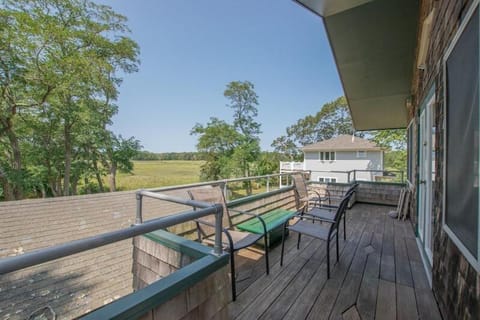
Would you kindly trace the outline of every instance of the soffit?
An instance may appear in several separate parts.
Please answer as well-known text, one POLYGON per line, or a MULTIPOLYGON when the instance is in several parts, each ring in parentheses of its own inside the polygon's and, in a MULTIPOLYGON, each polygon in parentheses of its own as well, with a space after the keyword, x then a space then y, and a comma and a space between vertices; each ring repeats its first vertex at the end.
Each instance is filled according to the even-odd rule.
POLYGON ((406 127, 407 123, 406 101, 409 97, 414 65, 419 5, 418 0, 295 0, 312 11, 322 16, 343 86, 349 105, 354 125, 357 130, 368 130, 406 127))

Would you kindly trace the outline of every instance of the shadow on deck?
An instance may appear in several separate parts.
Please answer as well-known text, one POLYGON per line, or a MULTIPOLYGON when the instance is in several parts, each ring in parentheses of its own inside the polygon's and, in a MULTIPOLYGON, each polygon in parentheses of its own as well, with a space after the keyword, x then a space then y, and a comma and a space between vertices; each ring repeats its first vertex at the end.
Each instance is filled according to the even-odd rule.
POLYGON ((281 245, 276 246, 270 253, 271 275, 265 275, 263 257, 256 252, 244 250, 238 258, 238 301, 229 303, 229 314, 232 319, 415 319, 441 319, 437 305, 429 286, 410 221, 403 222, 389 218, 386 214, 392 207, 357 204, 347 212, 347 241, 340 241, 340 261, 334 265, 335 257, 333 244, 331 278, 326 280, 326 251, 324 242, 303 236, 299 251, 296 247, 296 234, 291 233, 286 242, 285 262, 282 268, 279 264, 281 245))

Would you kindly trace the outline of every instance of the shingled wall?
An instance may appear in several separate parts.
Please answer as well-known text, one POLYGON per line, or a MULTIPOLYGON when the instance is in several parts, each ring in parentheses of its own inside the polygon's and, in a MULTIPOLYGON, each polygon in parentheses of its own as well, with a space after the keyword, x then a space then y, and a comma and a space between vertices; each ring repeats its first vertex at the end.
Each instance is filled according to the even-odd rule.
MULTIPOLYGON (((444 138, 444 119, 445 113, 443 73, 443 57, 466 13, 472 4, 472 0, 444 0, 438 1, 426 0, 421 2, 420 22, 435 8, 435 14, 429 43, 425 70, 416 70, 412 89, 414 93, 414 107, 410 113, 410 117, 417 117, 416 122, 418 124, 418 113, 421 104, 426 97, 431 87, 435 86, 436 101, 435 108, 435 125, 437 129, 435 138, 436 176, 434 187, 433 213, 434 223, 434 251, 432 277, 433 281, 433 290, 444 319, 478 319, 480 310, 479 302, 480 298, 480 274, 476 272, 450 238, 442 229, 443 185, 443 171, 444 167, 443 156, 445 143, 444 138)), ((418 169, 418 163, 414 166, 418 169)), ((411 208, 416 211, 415 206, 411 208)))

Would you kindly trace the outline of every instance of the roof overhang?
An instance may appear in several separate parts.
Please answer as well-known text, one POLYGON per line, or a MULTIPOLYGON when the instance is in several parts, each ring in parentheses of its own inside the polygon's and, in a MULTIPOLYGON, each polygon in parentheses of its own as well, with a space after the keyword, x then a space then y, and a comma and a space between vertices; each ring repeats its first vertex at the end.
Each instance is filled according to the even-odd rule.
POLYGON ((415 55, 419 7, 419 0, 294 0, 323 18, 324 23, 349 106, 354 125, 357 130, 371 130, 380 129, 403 128, 407 127, 407 111, 406 104, 411 94, 411 87, 415 55))

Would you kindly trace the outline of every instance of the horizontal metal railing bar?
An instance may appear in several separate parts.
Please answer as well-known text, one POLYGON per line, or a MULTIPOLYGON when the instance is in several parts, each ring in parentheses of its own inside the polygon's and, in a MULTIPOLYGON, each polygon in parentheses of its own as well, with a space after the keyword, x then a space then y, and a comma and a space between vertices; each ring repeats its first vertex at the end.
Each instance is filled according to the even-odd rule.
POLYGON ((287 192, 292 190, 295 188, 292 186, 287 186, 279 189, 267 192, 260 193, 255 195, 248 196, 233 200, 229 201, 227 205, 228 208, 233 207, 241 205, 246 203, 250 203, 258 200, 267 198, 278 194, 287 192))
POLYGON ((134 225, 128 228, 105 233, 86 238, 73 241, 23 254, 18 256, 6 258, 0 260, 0 275, 46 262, 78 253, 131 238, 137 236, 157 230, 166 228, 181 223, 223 211, 223 206, 216 204, 199 210, 185 212, 174 215, 151 220, 139 225, 134 225))
POLYGON ((274 177, 287 176, 294 174, 296 172, 289 172, 287 173, 279 173, 267 175, 255 176, 238 178, 226 179, 212 181, 195 183, 183 185, 170 186, 166 187, 145 189, 146 191, 157 192, 162 192, 176 190, 185 189, 189 188, 196 187, 211 185, 228 183, 233 182, 245 181, 252 180, 265 179, 274 177))
POLYGON ((138 190, 137 194, 151 198, 162 200, 190 206, 197 208, 206 208, 213 207, 211 203, 194 200, 186 199, 178 197, 163 194, 150 191, 146 190, 138 190))

